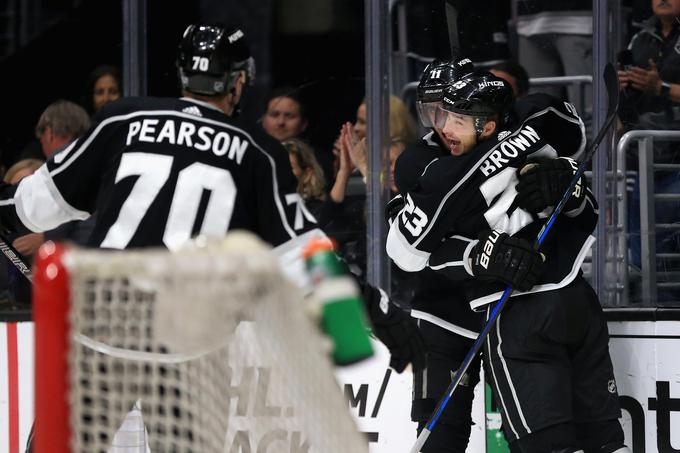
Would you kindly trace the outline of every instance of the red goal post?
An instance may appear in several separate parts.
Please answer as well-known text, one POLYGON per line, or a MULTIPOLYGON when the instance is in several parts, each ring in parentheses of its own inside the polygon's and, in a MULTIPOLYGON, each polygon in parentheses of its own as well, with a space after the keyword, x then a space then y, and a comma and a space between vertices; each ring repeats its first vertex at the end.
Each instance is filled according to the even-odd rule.
POLYGON ((39 249, 35 268, 33 294, 33 317, 35 325, 40 327, 35 329, 35 412, 40 415, 35 422, 33 444, 34 452, 69 453, 68 441, 70 437, 68 395, 68 357, 66 353, 68 349, 68 323, 69 291, 68 278, 62 259, 65 251, 64 246, 49 242, 39 249))
POLYGON ((118 451, 201 452, 241 451, 247 442, 251 451, 306 451, 313 453, 368 452, 367 440, 358 432, 333 373, 325 339, 303 309, 303 301, 296 288, 285 279, 269 249, 243 233, 217 245, 197 246, 174 253, 165 250, 125 251, 81 250, 48 243, 40 249, 36 262, 34 291, 36 411, 34 453, 106 453, 114 443, 118 451), (134 445, 128 450, 121 450, 120 445, 134 445))

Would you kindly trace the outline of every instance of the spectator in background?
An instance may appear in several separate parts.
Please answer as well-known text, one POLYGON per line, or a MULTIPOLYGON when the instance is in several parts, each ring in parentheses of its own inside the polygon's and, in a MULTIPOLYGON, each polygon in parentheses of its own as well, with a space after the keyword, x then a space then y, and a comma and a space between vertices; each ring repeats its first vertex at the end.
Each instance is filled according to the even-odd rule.
MULTIPOLYGON (((328 225, 325 229, 331 236, 335 235, 339 245, 339 250, 354 272, 361 276, 365 271, 366 249, 365 200, 365 181, 368 174, 366 135, 366 105, 364 100, 357 109, 357 118, 354 124, 348 122, 342 125, 340 135, 337 142, 338 148, 337 171, 328 201, 324 206, 323 220, 328 225)), ((389 156, 390 162, 390 176, 381 175, 381 180, 387 181, 394 190, 393 175, 395 162, 407 143, 415 141, 417 131, 415 121, 402 101, 396 96, 390 95, 389 118, 390 148, 389 156)))
MULTIPOLYGON (((592 74, 592 0, 519 0, 517 26, 519 62, 526 70, 530 77, 570 76, 592 74)), ((573 103, 578 99, 577 87, 571 85, 567 87, 569 101, 573 103)), ((541 87, 541 91, 562 97, 559 88, 549 88, 541 87)), ((591 111, 591 94, 587 90, 584 111, 591 111)), ((584 122, 591 115, 584 115, 584 122)))
POLYGON ((334 181, 336 178, 341 165, 341 153, 340 136, 339 134, 333 144, 333 147, 331 153, 333 157, 332 168, 332 180, 334 181))
MULTIPOLYGON (((13 235, 9 236, 13 248, 22 255, 24 261, 30 264, 35 253, 46 240, 59 241, 69 241, 81 246, 85 246, 94 225, 94 216, 84 221, 71 221, 43 233, 30 233, 20 236, 13 235)), ((20 272, 12 266, 3 266, 6 270, 8 295, 10 301, 22 304, 29 304, 31 300, 31 286, 20 272)), ((23 178, 32 174, 43 165, 44 161, 37 159, 24 159, 16 163, 9 168, 3 179, 6 184, 18 184, 23 178)))
POLYGON ((45 161, 38 159, 24 159, 15 163, 8 169, 3 178, 3 181, 9 184, 16 184, 26 176, 34 173, 45 161))
MULTIPOLYGON (((680 0, 651 0, 653 16, 642 24, 642 28, 632 39, 628 48, 628 55, 618 73, 620 85, 623 90, 621 114, 622 123, 625 130, 634 129, 680 130, 680 33, 680 25, 676 19, 680 14, 680 0)), ((630 205, 629 224, 631 264, 641 267, 640 218, 640 184, 637 178, 630 205)), ((654 193, 680 194, 680 173, 676 170, 661 170, 654 173, 654 193)), ((671 229, 656 231, 656 253, 675 254, 680 253, 680 231, 671 229)), ((680 222, 680 203, 676 200, 657 200, 655 204, 656 222, 667 224, 680 222)), ((654 159, 655 163, 680 164, 680 148, 677 142, 655 142, 654 159)), ((676 289, 658 289, 658 302, 680 303, 680 292, 676 289)), ((676 270, 680 267, 678 258, 657 259, 658 271, 676 270)), ((631 166, 637 167, 637 159, 631 159, 631 166)), ((663 281, 663 274, 657 273, 657 281, 663 281)))
POLYGON ((110 65, 102 65, 95 68, 88 77, 83 103, 87 111, 92 115, 101 109, 101 107, 122 97, 122 81, 120 72, 117 67, 110 65))
POLYGON ((395 171, 395 165, 398 158, 405 149, 408 143, 404 140, 398 138, 391 141, 390 145, 389 156, 390 167, 389 172, 388 182, 391 191, 393 195, 398 194, 398 189, 395 183, 394 173, 395 171))
MULTIPOLYGON (((48 159, 64 148, 71 142, 83 135, 88 129, 90 125, 90 120, 86 111, 80 106, 72 102, 64 100, 59 100, 49 105, 41 115, 36 126, 36 135, 40 143, 43 157, 48 159)), ((26 258, 30 258, 45 240, 62 241, 66 240, 74 242, 80 245, 85 245, 94 225, 95 215, 84 221, 73 221, 65 223, 54 229, 41 233, 31 233, 15 238, 12 243, 13 247, 26 258)), ((5 182, 16 184, 24 177, 30 175, 38 169, 43 162, 38 159, 25 159, 16 163, 17 169, 9 168, 15 173, 6 175, 5 182)))
POLYGON ((64 100, 57 100, 48 106, 42 113, 35 128, 36 140, 32 140, 21 152, 19 159, 35 159, 44 160, 48 158, 78 136, 82 135, 88 128, 90 124, 90 119, 86 111, 80 106, 70 101, 64 100))
POLYGON ((308 125, 308 120, 306 116, 306 110, 298 91, 292 87, 281 87, 273 91, 267 99, 266 110, 262 118, 262 126, 267 133, 278 140, 282 142, 286 140, 298 137, 305 131, 308 125))
MULTIPOLYGON (((4 176, 6 173, 7 168, 0 160, 0 178, 4 178, 4 176)), ((3 156, 3 152, 1 148, 0 150, 0 158, 4 157, 3 156)))
MULTIPOLYGON (((394 169, 394 163, 407 144, 413 142, 417 139, 417 126, 403 101, 395 95, 390 95, 389 104, 390 166, 390 182, 392 178, 394 169)), ((356 121, 350 128, 348 123, 341 128, 341 140, 347 148, 353 164, 365 180, 367 173, 366 134, 366 104, 364 100, 358 108, 356 121)))
POLYGON ((352 272, 356 275, 365 276, 366 263, 365 222, 365 185, 350 156, 349 148, 344 141, 348 130, 351 135, 352 123, 344 123, 341 132, 334 144, 333 153, 336 157, 334 164, 335 174, 335 179, 321 213, 318 219, 320 227, 331 237, 335 239, 338 245, 338 253, 344 258, 352 272))
POLYGON ((41 115, 35 128, 36 136, 40 142, 42 151, 45 158, 49 158, 59 150, 78 137, 84 134, 90 126, 90 120, 86 111, 80 106, 70 101, 62 100, 58 100, 47 107, 41 115))
POLYGON ((292 171, 298 181, 297 192, 305 202, 306 207, 318 221, 320 218, 321 205, 326 198, 325 189, 326 183, 323 171, 316 158, 314 151, 309 144, 300 139, 292 138, 281 143, 288 150, 292 171))
POLYGON ((629 61, 625 62, 626 67, 621 67, 618 73, 620 85, 624 92, 622 103, 626 104, 628 117, 621 118, 626 128, 653 129, 680 129, 680 54, 677 43, 680 38, 680 26, 676 19, 680 13, 680 0, 651 0, 654 16, 641 24, 642 29, 633 37, 628 47, 629 61))
POLYGON ((417 138, 417 127, 416 122, 410 113, 407 107, 400 98, 394 95, 390 95, 389 104, 389 130, 391 143, 399 141, 409 143, 414 142, 417 138))
MULTIPOLYGON (((300 89, 291 87, 281 87, 272 91, 267 98, 265 111, 261 118, 261 123, 264 130, 271 136, 282 142, 291 139, 305 137, 305 141, 309 144, 308 113, 300 89)), ((333 157, 331 153, 325 152, 321 148, 314 146, 313 150, 317 161, 324 172, 324 181, 332 181, 334 176, 332 165, 333 157)))
MULTIPOLYGON (((366 136, 366 119, 367 113, 366 102, 364 99, 357 109, 356 118, 355 122, 352 126, 352 131, 358 140, 363 140, 366 136)), ((392 97, 390 97, 390 105, 392 102, 392 97)))
MULTIPOLYGON (((390 95, 389 102, 389 131, 391 140, 401 139, 410 142, 414 141, 417 137, 417 126, 415 121, 409 111, 408 108, 400 98, 394 95, 390 95)), ((363 140, 366 136, 366 102, 364 99, 357 109, 356 120, 352 127, 352 131, 357 140, 363 140)))
POLYGON ((529 88, 529 78, 525 69, 518 63, 510 60, 509 60, 504 62, 498 63, 492 66, 489 70, 494 75, 507 81, 512 86, 514 99, 519 99, 524 97, 528 94, 529 88))

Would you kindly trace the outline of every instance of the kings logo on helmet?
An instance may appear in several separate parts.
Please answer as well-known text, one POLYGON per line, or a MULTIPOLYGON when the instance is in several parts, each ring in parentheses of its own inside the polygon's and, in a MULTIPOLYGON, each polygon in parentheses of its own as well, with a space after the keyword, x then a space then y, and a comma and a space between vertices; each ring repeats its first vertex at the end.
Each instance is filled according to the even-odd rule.
POLYGON ((485 88, 491 86, 495 86, 500 87, 504 86, 504 82, 502 81, 497 81, 487 80, 479 83, 479 85, 478 85, 480 89, 485 88))

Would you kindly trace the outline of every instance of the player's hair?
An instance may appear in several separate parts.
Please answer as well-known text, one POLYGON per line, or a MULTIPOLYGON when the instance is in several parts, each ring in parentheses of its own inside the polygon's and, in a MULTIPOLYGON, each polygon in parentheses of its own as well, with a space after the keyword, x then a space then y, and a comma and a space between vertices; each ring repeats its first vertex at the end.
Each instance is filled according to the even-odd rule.
POLYGON ((78 137, 84 134, 90 126, 90 118, 84 108, 78 105, 73 102, 61 99, 52 103, 44 110, 39 119, 35 129, 36 137, 40 138, 45 131, 47 127, 50 127, 53 133, 58 136, 73 139, 78 137))
POLYGON ((293 138, 282 142, 283 145, 289 153, 295 156, 300 167, 304 171, 311 169, 313 175, 310 182, 306 184, 302 181, 298 181, 298 193, 304 198, 324 198, 325 194, 324 189, 326 185, 324 174, 316 158, 314 151, 310 145, 301 139, 293 138))
POLYGON ((307 109, 302 97, 299 89, 295 87, 289 86, 283 86, 275 88, 270 92, 265 101, 265 113, 268 108, 270 103, 273 99, 285 97, 290 99, 294 101, 298 104, 300 116, 304 119, 307 119, 307 109))

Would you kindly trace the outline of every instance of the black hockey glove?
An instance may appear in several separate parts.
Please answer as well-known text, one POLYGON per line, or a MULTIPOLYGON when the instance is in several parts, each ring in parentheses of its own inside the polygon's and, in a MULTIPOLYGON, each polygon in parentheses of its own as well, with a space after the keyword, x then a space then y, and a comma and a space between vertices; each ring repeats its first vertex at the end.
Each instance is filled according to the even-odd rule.
POLYGON ((397 195, 391 199, 387 204, 385 210, 385 220, 389 223, 395 219, 398 214, 403 208, 405 205, 405 201, 402 195, 397 195))
MULTIPOLYGON (((516 186, 517 194, 515 201, 519 207, 531 213, 536 214, 543 211, 549 206, 556 206, 561 199, 569 185, 578 167, 578 163, 572 159, 564 157, 553 159, 544 158, 528 163, 519 170, 519 182, 516 186)), ((587 187, 585 177, 581 176, 570 198, 563 209, 565 213, 579 208, 583 204, 587 187)))
POLYGON ((372 323, 375 336, 389 349, 391 355, 390 366, 400 374, 410 362, 413 367, 414 371, 422 370, 425 366, 426 352, 426 347, 415 320, 406 312, 391 302, 385 293, 366 283, 363 287, 363 297, 372 323))
POLYGON ((511 285, 517 290, 526 291, 532 288, 537 282, 541 274, 544 263, 544 255, 534 250, 530 243, 524 239, 513 237, 495 230, 483 232, 479 236, 479 242, 475 245, 470 254, 472 271, 475 277, 485 280, 496 280, 511 285))

